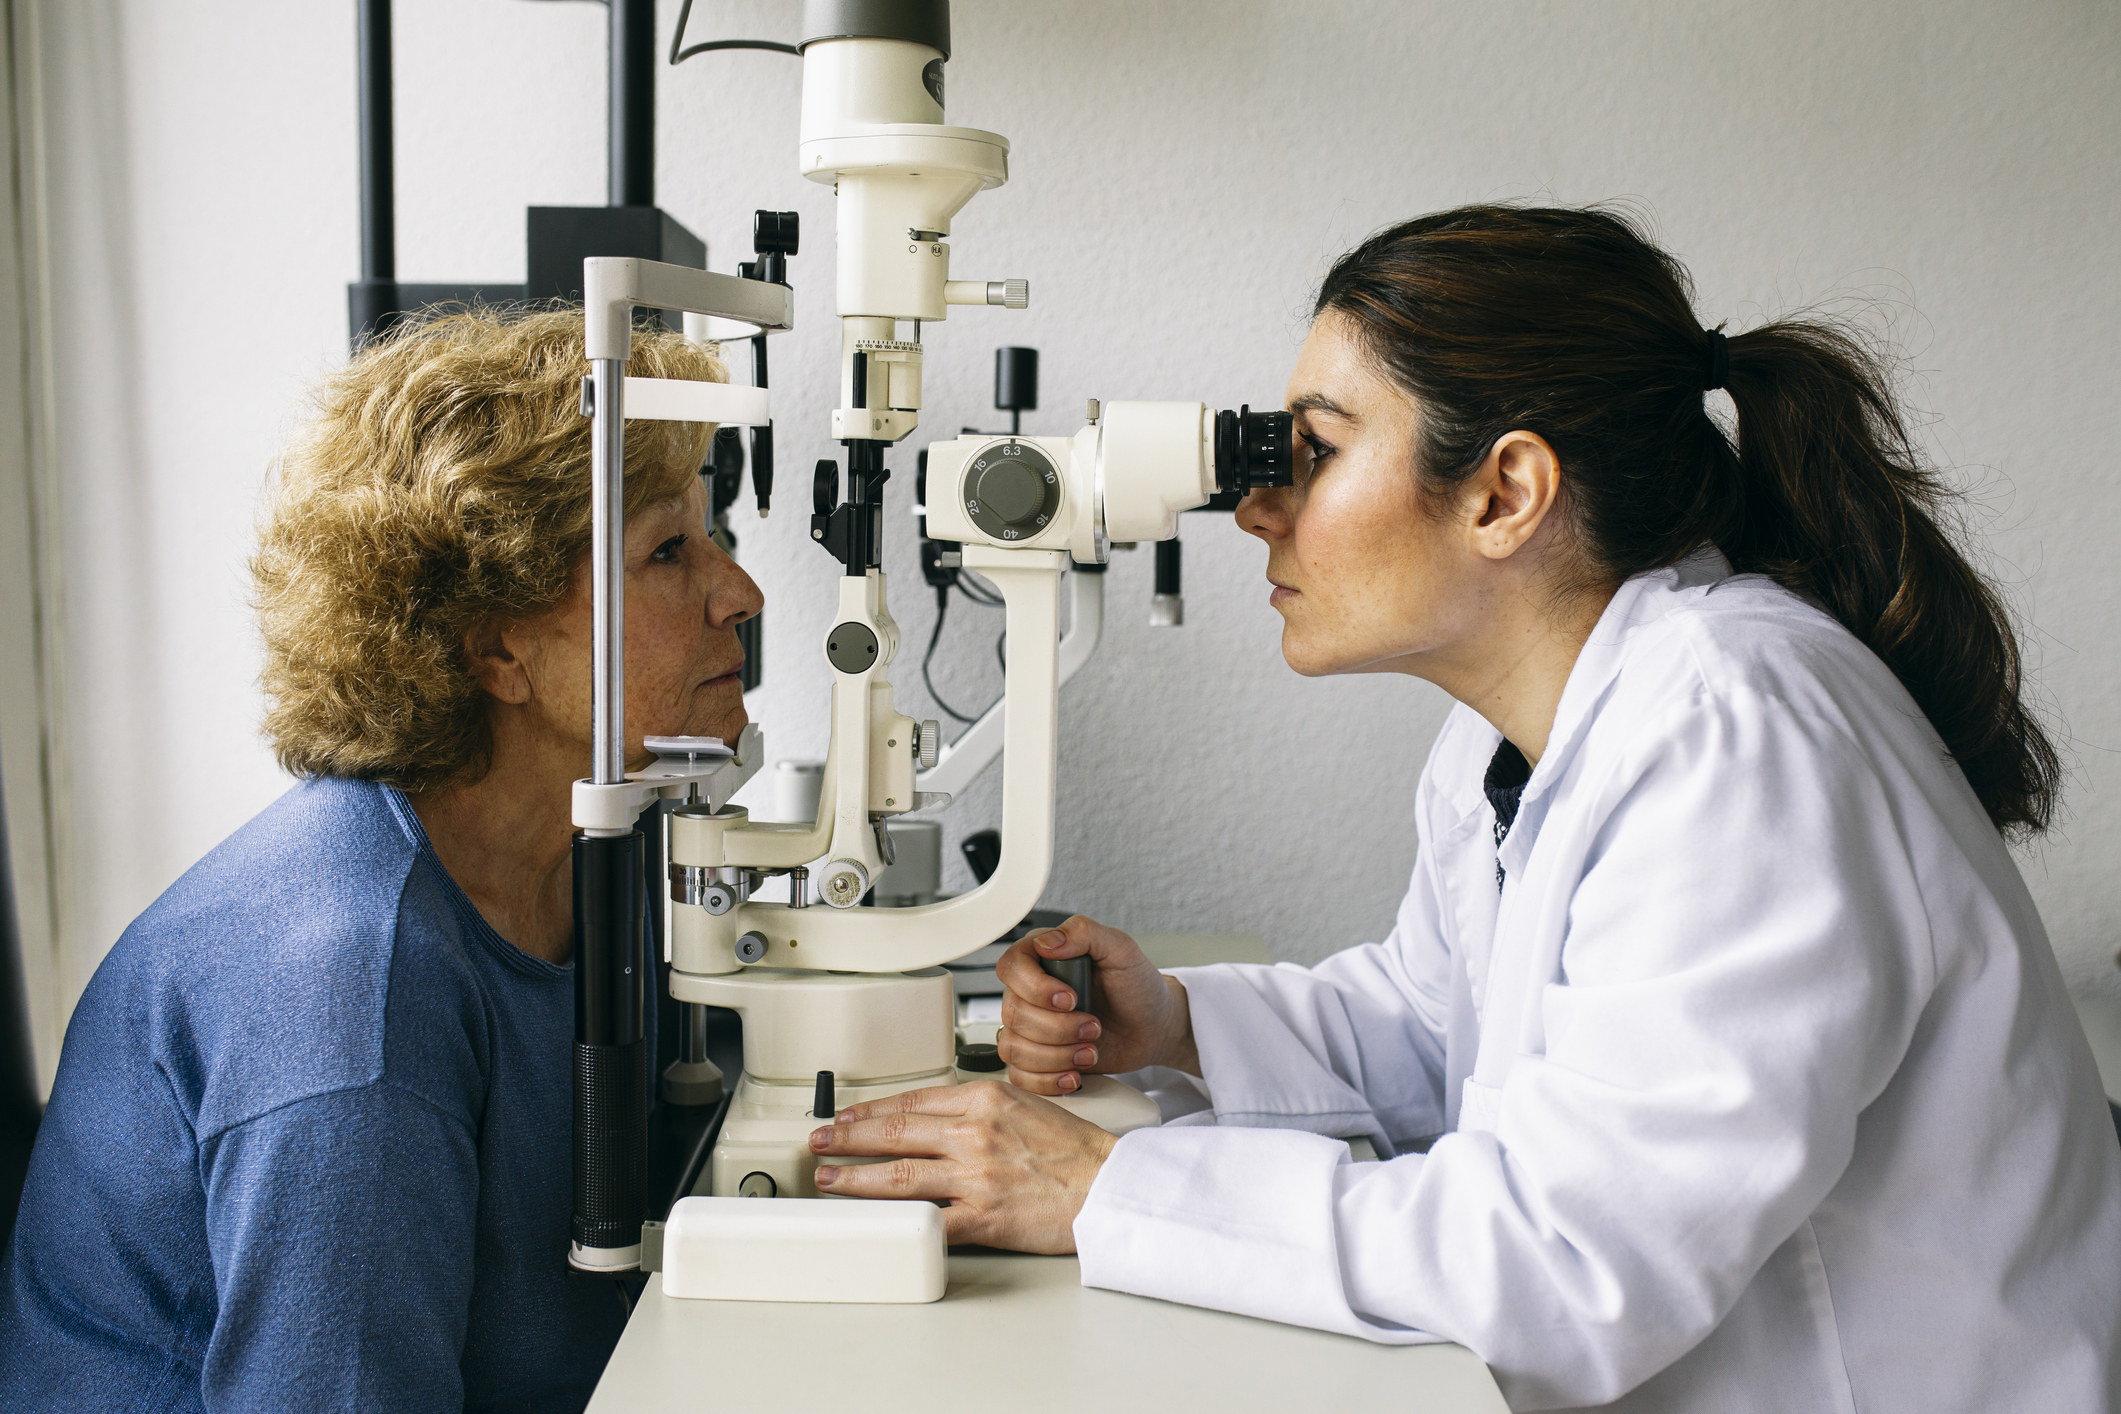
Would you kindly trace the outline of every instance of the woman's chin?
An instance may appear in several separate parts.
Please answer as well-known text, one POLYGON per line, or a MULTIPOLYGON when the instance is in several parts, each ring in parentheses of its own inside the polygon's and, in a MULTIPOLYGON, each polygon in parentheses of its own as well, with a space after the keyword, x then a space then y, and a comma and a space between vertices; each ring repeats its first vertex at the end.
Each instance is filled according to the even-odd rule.
POLYGON ((1285 637, 1282 650, 1285 662, 1297 674, 1310 678, 1394 671, 1401 669, 1384 665, 1382 660, 1349 654, 1345 650, 1334 652, 1291 642, 1285 637))
POLYGON ((741 683, 733 676, 702 685, 693 695, 686 734, 714 736, 732 744, 748 722, 741 683))
POLYGON ((1330 676, 1337 668, 1313 647, 1309 645, 1291 628, 1285 626, 1281 647, 1282 654, 1287 665, 1298 674, 1307 677, 1330 676))
POLYGON ((748 722, 748 715, 739 695, 738 700, 733 707, 720 711, 700 714, 701 723, 688 734, 716 737, 733 746, 748 722))

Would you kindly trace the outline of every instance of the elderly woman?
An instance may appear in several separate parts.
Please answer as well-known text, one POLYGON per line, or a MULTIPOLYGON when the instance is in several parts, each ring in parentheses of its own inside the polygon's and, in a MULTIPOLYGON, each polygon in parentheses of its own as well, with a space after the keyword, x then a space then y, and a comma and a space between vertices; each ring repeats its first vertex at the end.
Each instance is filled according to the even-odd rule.
MULTIPOLYGON (((0 1290, 0 1406, 19 1409, 577 1409, 585 1402, 626 1315, 616 1287, 568 1277, 571 979, 569 787, 590 756, 589 441, 577 394, 584 363, 579 314, 470 312, 415 326, 367 350, 322 389, 313 418, 286 454, 254 566, 265 647, 268 736, 298 784, 189 871, 130 927, 98 970, 73 1017, 0 1290)), ((645 733, 734 735, 745 722, 735 625, 760 609, 758 589, 708 538, 701 468, 711 427, 643 422, 627 430, 627 734, 636 759, 645 733)), ((650 376, 720 379, 718 362, 672 335, 637 335, 631 369, 650 376)))

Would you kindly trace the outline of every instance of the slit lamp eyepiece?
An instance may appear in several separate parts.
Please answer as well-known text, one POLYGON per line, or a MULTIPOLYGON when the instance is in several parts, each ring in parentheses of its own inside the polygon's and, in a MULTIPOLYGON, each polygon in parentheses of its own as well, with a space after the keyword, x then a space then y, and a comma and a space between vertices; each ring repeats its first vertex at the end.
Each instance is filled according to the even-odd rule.
POLYGON ((1293 416, 1281 410, 1253 412, 1248 405, 1234 411, 1226 409, 1216 414, 1215 455, 1218 490, 1242 496, 1257 487, 1291 485, 1293 416))

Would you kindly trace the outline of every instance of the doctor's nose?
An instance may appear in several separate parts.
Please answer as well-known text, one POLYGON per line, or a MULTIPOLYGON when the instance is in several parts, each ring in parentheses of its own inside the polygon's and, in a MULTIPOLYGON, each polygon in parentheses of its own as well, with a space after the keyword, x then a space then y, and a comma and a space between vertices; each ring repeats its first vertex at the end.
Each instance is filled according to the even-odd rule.
POLYGON ((1272 487, 1252 490, 1240 501, 1233 514, 1239 528, 1264 540, 1274 540, 1287 535, 1291 519, 1288 504, 1289 487, 1272 487))

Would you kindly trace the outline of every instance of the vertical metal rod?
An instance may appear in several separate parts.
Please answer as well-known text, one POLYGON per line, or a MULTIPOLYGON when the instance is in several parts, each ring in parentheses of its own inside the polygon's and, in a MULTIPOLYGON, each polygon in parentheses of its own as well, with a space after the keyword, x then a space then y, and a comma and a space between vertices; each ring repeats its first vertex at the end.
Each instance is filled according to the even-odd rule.
POLYGON ((615 359, 592 360, 593 407, 592 454, 593 782, 613 785, 625 779, 624 641, 624 547, 625 543, 623 361, 615 359))
POLYGON ((395 279, 391 0, 357 0, 361 232, 361 277, 365 280, 391 280, 395 279))
POLYGON ((696 1063, 709 1060, 708 1040, 709 1034, 709 1019, 705 1005, 690 1003, 679 1003, 681 1021, 679 1060, 688 1063, 696 1063))
POLYGON ((615 206, 654 206, 654 186, 656 33, 656 0, 609 0, 609 115, 608 204, 615 206))

